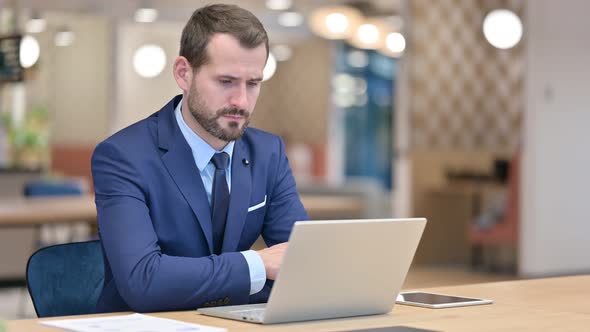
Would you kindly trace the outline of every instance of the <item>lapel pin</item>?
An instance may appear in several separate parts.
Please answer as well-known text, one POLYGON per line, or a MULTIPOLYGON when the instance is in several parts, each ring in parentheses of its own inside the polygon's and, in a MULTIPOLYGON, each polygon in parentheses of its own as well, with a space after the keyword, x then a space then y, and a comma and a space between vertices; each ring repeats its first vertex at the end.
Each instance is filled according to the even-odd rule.
POLYGON ((245 158, 243 159, 242 160, 243 164, 247 166, 250 164, 249 160, 245 158))

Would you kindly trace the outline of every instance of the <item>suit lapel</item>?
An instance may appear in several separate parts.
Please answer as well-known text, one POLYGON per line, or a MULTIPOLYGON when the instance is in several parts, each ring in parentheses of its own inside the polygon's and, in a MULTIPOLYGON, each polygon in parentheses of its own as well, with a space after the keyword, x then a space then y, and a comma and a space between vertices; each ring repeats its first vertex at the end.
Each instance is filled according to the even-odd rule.
POLYGON ((232 158, 231 179, 231 190, 228 215, 226 223, 222 252, 233 252, 237 249, 244 225, 247 215, 248 205, 250 200, 252 181, 250 168, 252 165, 247 165, 243 163, 243 159, 249 160, 248 154, 242 140, 237 140, 234 149, 232 158))
POLYGON ((200 176, 199 170, 195 164, 190 147, 180 132, 174 114, 174 109, 180 98, 177 97, 162 109, 158 122, 158 131, 160 148, 168 150, 162 157, 163 162, 173 179, 196 216, 206 238, 209 250, 213 253, 212 237, 211 214, 206 192, 200 176))

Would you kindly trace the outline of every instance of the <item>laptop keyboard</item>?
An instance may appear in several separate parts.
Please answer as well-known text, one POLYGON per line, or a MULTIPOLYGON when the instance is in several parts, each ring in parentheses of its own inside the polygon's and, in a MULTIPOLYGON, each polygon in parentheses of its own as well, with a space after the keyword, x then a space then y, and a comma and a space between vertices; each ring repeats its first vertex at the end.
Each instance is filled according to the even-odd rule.
POLYGON ((263 308, 251 308, 253 309, 237 310, 231 311, 231 313, 237 315, 241 316, 243 320, 253 321, 257 321, 260 322, 263 320, 264 316, 265 309, 263 308))

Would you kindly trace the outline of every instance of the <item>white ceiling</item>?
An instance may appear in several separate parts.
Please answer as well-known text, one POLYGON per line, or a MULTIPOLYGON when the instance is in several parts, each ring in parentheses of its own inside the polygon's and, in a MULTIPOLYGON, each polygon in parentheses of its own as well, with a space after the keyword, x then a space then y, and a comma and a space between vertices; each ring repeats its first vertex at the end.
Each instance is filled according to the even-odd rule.
MULTIPOLYGON (((296 28, 287 28, 280 26, 277 22, 277 16, 279 12, 267 9, 265 5, 265 0, 222 0, 218 1, 204 0, 4 0, 5 7, 14 7, 20 12, 22 17, 28 17, 33 9, 37 11, 42 15, 46 12, 65 14, 92 15, 106 16, 119 21, 131 21, 135 10, 146 3, 157 9, 159 13, 158 22, 186 22, 195 9, 205 5, 217 2, 236 4, 253 12, 262 21, 274 42, 295 42, 309 37, 311 33, 305 24, 296 28)), ((350 3, 352 1, 338 0, 293 0, 292 9, 300 12, 305 15, 309 14, 313 9, 321 6, 350 3)), ((364 0, 370 4, 377 13, 390 14, 398 12, 403 0, 364 0)), ((67 24, 67 22, 51 22, 55 24, 67 24)), ((58 15, 59 18, 65 15, 58 15)))
MULTIPOLYGON (((96 14, 119 18, 131 17, 136 8, 147 2, 160 11, 160 19, 168 21, 186 21, 192 12, 198 7, 215 2, 210 0, 153 0, 149 1, 143 0, 5 0, 4 3, 9 6, 16 6, 25 10, 31 9, 74 12, 82 14, 96 14)), ((273 10, 266 9, 264 0, 224 0, 219 2, 236 4, 250 10, 262 18, 271 15, 277 15, 273 10)), ((326 5, 349 3, 353 1, 335 0, 293 0, 293 9, 305 14, 315 8, 326 5)), ((399 9, 401 0, 364 0, 374 6, 378 11, 391 13, 399 9)))

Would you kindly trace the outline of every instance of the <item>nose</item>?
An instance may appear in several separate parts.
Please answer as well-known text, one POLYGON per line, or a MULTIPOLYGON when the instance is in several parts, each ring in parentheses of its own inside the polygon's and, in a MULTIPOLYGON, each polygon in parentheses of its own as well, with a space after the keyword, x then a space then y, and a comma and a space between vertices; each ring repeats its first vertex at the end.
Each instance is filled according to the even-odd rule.
POLYGON ((231 96, 230 101, 231 106, 234 107, 247 110, 248 108, 248 99, 247 90, 245 85, 240 85, 239 87, 235 87, 237 88, 231 96))

